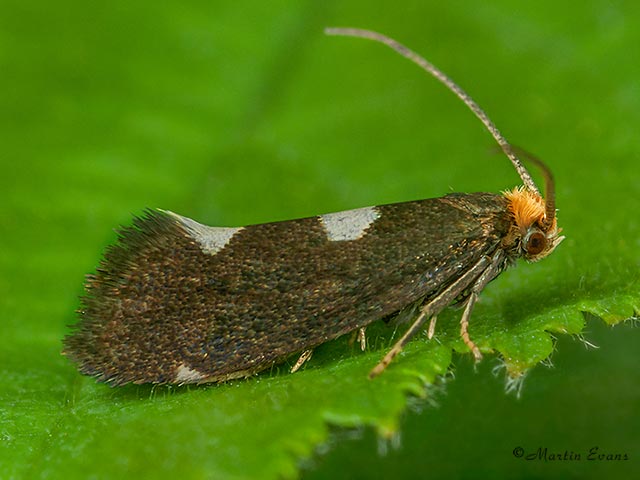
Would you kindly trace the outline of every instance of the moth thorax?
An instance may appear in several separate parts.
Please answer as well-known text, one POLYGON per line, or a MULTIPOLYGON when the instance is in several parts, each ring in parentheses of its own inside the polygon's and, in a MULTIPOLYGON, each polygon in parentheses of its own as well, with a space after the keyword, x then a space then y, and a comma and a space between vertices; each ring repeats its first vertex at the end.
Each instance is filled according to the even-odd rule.
POLYGON ((508 202, 508 208, 513 218, 513 227, 506 241, 508 247, 515 248, 519 254, 529 261, 537 261, 549 255, 564 238, 559 236, 561 229, 558 229, 555 217, 550 225, 546 225, 546 210, 545 201, 539 194, 528 189, 524 185, 502 193, 508 202))

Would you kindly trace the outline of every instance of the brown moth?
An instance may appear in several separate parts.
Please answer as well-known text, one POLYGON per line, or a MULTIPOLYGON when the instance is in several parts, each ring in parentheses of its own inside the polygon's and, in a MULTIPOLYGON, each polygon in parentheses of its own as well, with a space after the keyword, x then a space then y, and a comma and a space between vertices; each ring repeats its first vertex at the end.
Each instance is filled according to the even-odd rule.
POLYGON ((486 126, 516 169, 525 185, 502 193, 452 194, 439 198, 369 207, 295 220, 231 228, 209 227, 168 211, 150 210, 119 232, 118 243, 109 247, 95 274, 88 276, 79 312, 80 319, 64 342, 64 352, 82 372, 108 384, 145 383, 174 384, 217 382, 253 375, 299 352, 300 358, 291 370, 296 371, 310 356, 314 347, 355 330, 364 349, 366 326, 414 305, 417 316, 401 338, 371 372, 371 378, 381 373, 412 337, 429 321, 428 336, 433 337, 437 314, 452 303, 462 303, 461 337, 478 361, 482 355, 471 337, 468 329, 471 312, 480 292, 490 281, 519 258, 534 262, 548 256, 563 239, 556 222, 554 183, 550 171, 542 162, 510 146, 479 106, 446 75, 417 54, 385 35, 365 30, 332 28, 326 34, 361 37, 383 43, 420 66, 456 94, 486 126), (545 175, 546 201, 517 156, 526 155, 545 175))

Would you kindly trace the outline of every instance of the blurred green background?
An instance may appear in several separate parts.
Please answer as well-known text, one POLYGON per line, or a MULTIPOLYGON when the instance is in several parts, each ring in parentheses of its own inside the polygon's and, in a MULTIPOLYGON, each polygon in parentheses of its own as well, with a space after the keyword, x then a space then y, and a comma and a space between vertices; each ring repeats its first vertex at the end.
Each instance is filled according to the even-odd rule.
MULTIPOLYGON (((100 438, 101 430, 85 431, 81 441, 60 434, 75 417, 54 415, 73 404, 82 387, 98 394, 82 397, 107 419, 111 390, 82 378, 59 354, 65 326, 73 322, 84 274, 94 269, 104 247, 115 239, 113 228, 148 206, 170 209, 211 225, 243 225, 446 194, 451 191, 500 191, 519 183, 507 160, 491 153, 492 139, 458 100, 408 62, 369 42, 322 36, 325 25, 366 27, 389 34, 421 53, 459 82, 488 113, 509 140, 537 154, 551 166, 557 179, 559 218, 568 238, 549 261, 507 272, 492 297, 508 296, 508 284, 524 288, 530 275, 549 275, 548 288, 531 294, 542 301, 564 286, 575 290, 606 314, 632 316, 629 304, 639 305, 639 242, 640 10, 635 2, 468 2, 260 1, 159 3, 3 2, 0 11, 0 326, 0 475, 4 478, 57 478, 61 472, 81 479, 90 472, 106 479, 122 459, 110 457, 80 470, 86 446, 100 438)), ((640 473, 640 379, 637 362, 639 331, 628 322, 613 329, 591 317, 584 337, 601 348, 589 351, 574 337, 559 337, 552 368, 536 367, 527 377, 521 397, 504 394, 504 377, 490 372, 499 363, 490 357, 474 370, 468 357, 454 357, 455 378, 437 384, 428 402, 413 400, 393 440, 377 440, 373 429, 335 430, 328 443, 310 433, 316 454, 300 463, 304 478, 440 477, 469 478, 490 476, 570 478, 628 477, 640 473), (583 454, 581 461, 526 461, 511 454, 518 445, 528 453, 540 447, 583 454), (627 453, 628 461, 584 461, 592 446, 604 453, 627 453)), ((142 476, 160 460, 152 442, 136 467, 142 476)), ((192 464, 184 465, 185 478, 217 478, 225 475, 192 464)), ((203 459, 224 447, 181 435, 175 442, 202 444, 203 459)), ((263 477, 296 476, 286 464, 264 470, 263 477)), ((294 458, 308 456, 306 448, 289 447, 294 458)))

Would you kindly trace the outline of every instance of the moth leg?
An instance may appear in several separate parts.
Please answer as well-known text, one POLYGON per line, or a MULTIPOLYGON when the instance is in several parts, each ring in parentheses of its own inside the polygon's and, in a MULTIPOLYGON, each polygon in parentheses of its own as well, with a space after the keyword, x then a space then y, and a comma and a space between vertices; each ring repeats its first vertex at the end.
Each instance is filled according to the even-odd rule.
POLYGON ((437 315, 433 315, 430 320, 427 336, 430 341, 433 337, 435 332, 435 328, 437 320, 437 315))
POLYGON ((356 339, 360 344, 361 350, 364 351, 366 350, 366 327, 362 327, 358 329, 358 331, 356 339))
POLYGON ((469 295, 460 323, 461 327, 460 334, 462 339, 466 346, 470 349, 474 356, 476 363, 482 359, 482 354, 477 346, 470 337, 468 331, 469 320, 473 306, 478 298, 478 293, 473 292, 469 295))
POLYGON ((489 282, 499 274, 503 267, 503 263, 504 257, 502 251, 498 250, 494 256, 489 266, 480 276, 475 282, 467 299, 464 311, 460 323, 461 327, 460 334, 463 341, 472 352, 476 361, 482 360, 482 354, 477 346, 470 337, 468 332, 468 328, 471 312, 478 298, 479 294, 489 282))
POLYGON ((289 372, 294 373, 299 370, 304 363, 310 359, 313 353, 313 349, 310 349, 303 351, 298 359, 289 372))
POLYGON ((421 307, 421 311, 418 317, 405 333, 385 356, 372 370, 369 375, 369 378, 374 378, 383 372, 397 354, 400 353, 404 346, 419 330, 426 320, 437 314, 445 308, 469 286, 476 278, 484 276, 482 274, 492 262, 488 257, 482 256, 478 262, 436 297, 426 304, 421 307))

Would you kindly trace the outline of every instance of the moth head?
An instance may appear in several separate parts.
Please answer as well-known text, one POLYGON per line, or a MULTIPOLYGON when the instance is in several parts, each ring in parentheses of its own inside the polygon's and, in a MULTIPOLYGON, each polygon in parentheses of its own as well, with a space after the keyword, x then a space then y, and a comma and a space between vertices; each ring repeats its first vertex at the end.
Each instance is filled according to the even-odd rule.
POLYGON ((555 204, 551 204, 552 210, 549 209, 549 202, 544 200, 541 195, 523 186, 503 193, 508 202, 508 206, 514 222, 511 234, 511 242, 515 243, 518 253, 528 261, 535 262, 549 255, 565 237, 559 235, 561 231, 557 226, 557 220, 555 214, 555 204))

